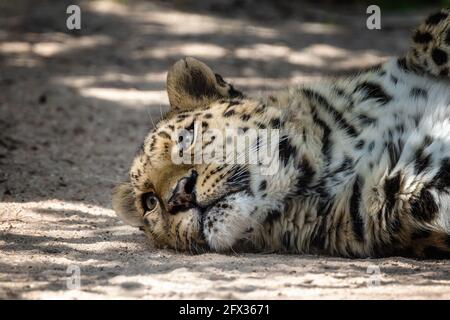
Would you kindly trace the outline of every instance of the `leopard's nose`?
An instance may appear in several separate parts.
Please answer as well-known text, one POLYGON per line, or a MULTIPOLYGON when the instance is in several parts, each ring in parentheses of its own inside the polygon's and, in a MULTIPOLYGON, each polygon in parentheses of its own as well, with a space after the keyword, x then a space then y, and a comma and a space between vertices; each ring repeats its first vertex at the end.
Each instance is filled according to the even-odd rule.
POLYGON ((195 186, 198 174, 194 169, 190 175, 179 180, 172 194, 167 203, 166 209, 170 214, 175 214, 181 211, 186 210, 195 206, 196 205, 195 186))

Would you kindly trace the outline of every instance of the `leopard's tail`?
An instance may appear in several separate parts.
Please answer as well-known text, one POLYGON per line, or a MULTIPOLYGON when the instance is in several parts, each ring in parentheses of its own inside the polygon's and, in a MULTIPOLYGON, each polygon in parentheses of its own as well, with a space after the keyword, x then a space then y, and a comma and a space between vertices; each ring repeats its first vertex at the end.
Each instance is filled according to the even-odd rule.
POLYGON ((403 60, 404 68, 421 73, 427 73, 439 77, 450 77, 450 8, 446 8, 429 16, 414 32, 412 38, 412 44, 406 56, 403 60))

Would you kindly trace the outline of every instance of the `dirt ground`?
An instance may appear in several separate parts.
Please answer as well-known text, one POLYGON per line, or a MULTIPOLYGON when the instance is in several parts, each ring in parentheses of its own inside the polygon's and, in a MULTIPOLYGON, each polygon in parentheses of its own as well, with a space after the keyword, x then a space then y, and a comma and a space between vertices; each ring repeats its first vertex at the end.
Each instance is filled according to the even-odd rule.
POLYGON ((302 2, 237 1, 92 1, 78 2, 82 10, 82 30, 69 32, 65 27, 67 5, 78 1, 0 1, 0 298, 23 299, 143 298, 174 299, 182 298, 295 299, 325 298, 350 299, 387 299, 450 298, 450 261, 417 261, 401 258, 354 260, 313 256, 237 254, 230 255, 206 254, 195 256, 154 249, 140 231, 123 225, 111 211, 110 192, 115 183, 125 179, 132 158, 144 136, 168 105, 164 89, 166 71, 173 62, 186 55, 198 57, 245 91, 255 94, 289 85, 341 74, 377 63, 388 56, 401 54, 407 47, 409 30, 432 9, 403 13, 382 13, 382 30, 367 31, 365 8, 313 7, 302 2), (80 287, 71 287, 71 270, 80 270, 80 287))

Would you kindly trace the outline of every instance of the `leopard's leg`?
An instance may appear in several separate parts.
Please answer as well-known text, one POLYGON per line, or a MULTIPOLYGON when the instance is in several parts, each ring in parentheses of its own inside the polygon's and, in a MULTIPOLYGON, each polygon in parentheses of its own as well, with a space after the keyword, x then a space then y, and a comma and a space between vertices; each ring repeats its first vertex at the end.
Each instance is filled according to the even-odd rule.
MULTIPOLYGON (((434 166, 428 168, 426 172, 416 173, 417 168, 406 165, 401 165, 401 170, 390 174, 380 182, 380 187, 368 189, 368 196, 374 191, 381 201, 379 206, 375 206, 369 221, 373 225, 368 230, 374 240, 374 253, 379 256, 396 255, 402 255, 419 258, 436 259, 450 259, 450 157, 445 157, 441 160, 436 161, 434 166)), ((370 197, 372 206, 378 202, 375 198, 370 197)), ((439 145, 436 141, 433 146, 439 145)))
POLYGON ((423 229, 423 230, 412 233, 410 245, 406 247, 403 253, 408 256, 408 255, 413 257, 427 259, 450 259, 450 233, 445 232, 441 231, 435 231, 427 230, 423 229))
POLYGON ((404 64, 404 68, 421 73, 427 73, 439 77, 450 77, 450 7, 429 16, 413 33, 411 46, 405 58, 399 60, 400 64, 404 64))

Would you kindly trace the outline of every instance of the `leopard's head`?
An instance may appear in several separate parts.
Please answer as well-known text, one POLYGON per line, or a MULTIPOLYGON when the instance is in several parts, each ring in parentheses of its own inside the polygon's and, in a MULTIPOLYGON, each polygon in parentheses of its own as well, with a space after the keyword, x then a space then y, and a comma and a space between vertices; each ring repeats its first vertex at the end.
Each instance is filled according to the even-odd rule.
POLYGON ((260 101, 248 99, 202 62, 192 58, 186 58, 175 63, 168 73, 167 88, 171 109, 148 135, 133 162, 130 172, 130 180, 118 185, 113 192, 113 207, 119 217, 128 224, 142 228, 157 246, 195 252, 204 249, 219 251, 227 250, 253 237, 269 213, 279 209, 279 203, 271 197, 271 189, 275 188, 267 177, 277 172, 278 160, 276 154, 279 141, 278 130, 280 124, 279 111, 276 107, 269 107, 260 101), (263 151, 265 155, 257 155, 263 151))

